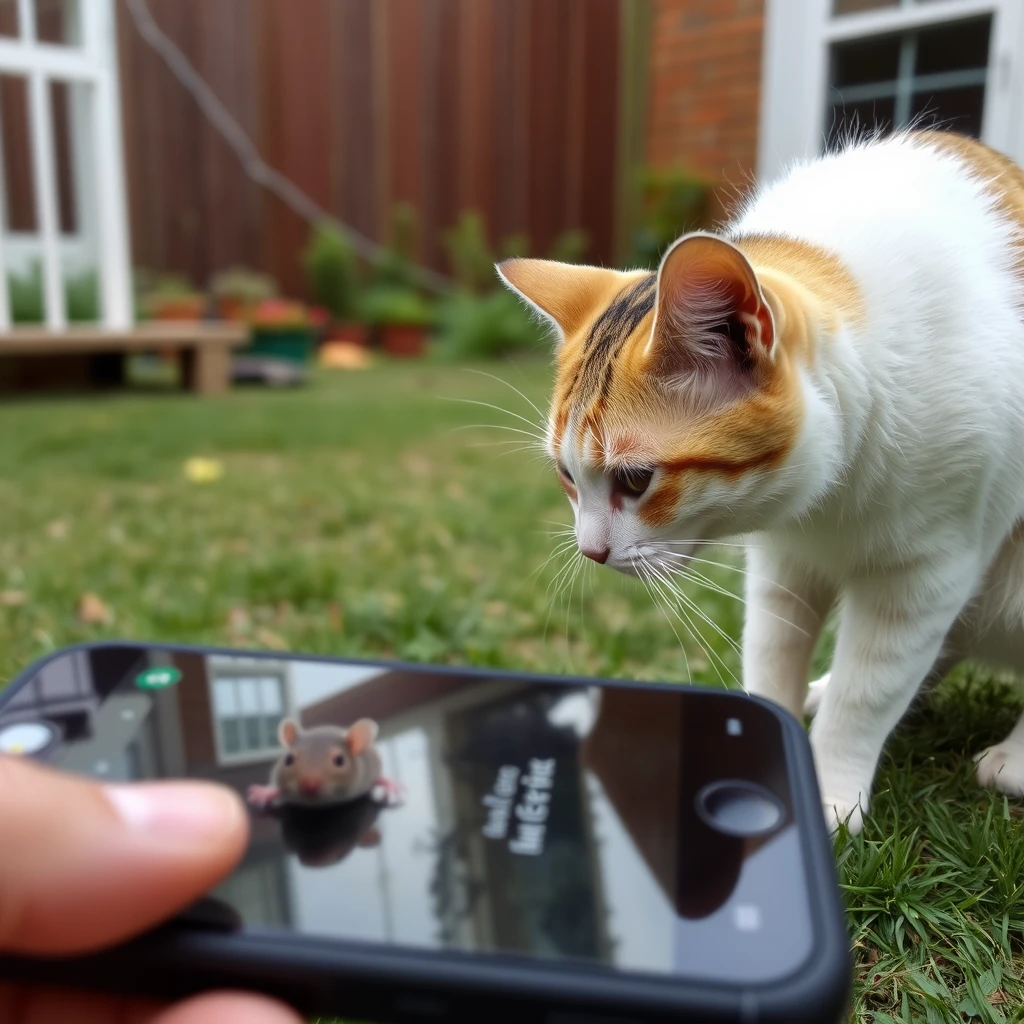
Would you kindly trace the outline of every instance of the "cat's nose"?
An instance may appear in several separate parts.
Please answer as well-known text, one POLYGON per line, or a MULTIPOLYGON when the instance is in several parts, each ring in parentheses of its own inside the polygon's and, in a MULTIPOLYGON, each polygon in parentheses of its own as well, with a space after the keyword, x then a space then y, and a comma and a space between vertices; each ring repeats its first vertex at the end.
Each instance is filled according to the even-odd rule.
POLYGON ((593 549, 583 548, 582 553, 588 558, 600 564, 605 564, 610 556, 610 546, 603 549, 593 549))

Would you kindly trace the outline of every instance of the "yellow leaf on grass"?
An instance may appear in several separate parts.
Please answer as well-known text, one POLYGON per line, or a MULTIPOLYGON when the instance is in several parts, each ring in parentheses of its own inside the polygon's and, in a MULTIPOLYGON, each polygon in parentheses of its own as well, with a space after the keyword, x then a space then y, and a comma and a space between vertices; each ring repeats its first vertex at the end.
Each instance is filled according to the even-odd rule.
POLYGON ((200 457, 195 457, 187 460, 184 464, 184 475, 193 483, 206 483, 216 481, 223 476, 223 465, 219 460, 200 457))
POLYGON ((91 593, 85 593, 78 599, 77 614, 80 621, 87 624, 105 624, 110 622, 112 618, 112 612, 100 597, 91 593))

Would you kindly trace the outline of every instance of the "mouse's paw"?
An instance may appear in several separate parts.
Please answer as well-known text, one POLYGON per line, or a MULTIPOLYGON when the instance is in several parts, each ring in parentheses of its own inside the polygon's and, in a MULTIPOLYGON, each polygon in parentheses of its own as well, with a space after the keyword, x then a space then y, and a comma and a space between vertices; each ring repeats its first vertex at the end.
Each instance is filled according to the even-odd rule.
POLYGON ((975 757, 976 773, 979 784, 986 788, 991 788, 1017 799, 1024 797, 1024 747, 1005 742, 987 748, 975 757))
POLYGON ((280 795, 279 790, 275 787, 271 786, 251 785, 247 791, 247 799, 250 805, 260 809, 266 809, 276 802, 280 795))
POLYGON ((381 777, 374 784, 371 790, 371 798, 386 806, 400 806, 404 801, 405 787, 391 779, 381 777))

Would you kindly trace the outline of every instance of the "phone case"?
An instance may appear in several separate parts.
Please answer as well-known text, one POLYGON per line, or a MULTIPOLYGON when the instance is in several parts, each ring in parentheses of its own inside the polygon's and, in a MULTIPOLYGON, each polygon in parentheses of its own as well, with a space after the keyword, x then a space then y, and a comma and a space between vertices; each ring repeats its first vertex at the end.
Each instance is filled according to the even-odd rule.
MULTIPOLYGON (((712 1024, 838 1024, 848 1010, 852 976, 849 941, 830 838, 826 830, 809 740, 801 723, 779 707, 749 695, 721 691, 724 700, 754 701, 768 708, 781 724, 805 864, 815 939, 810 959, 794 975, 773 984, 725 986, 627 972, 590 964, 548 963, 499 954, 478 955, 453 951, 427 951, 288 934, 272 938, 237 931, 240 921, 201 901, 158 929, 116 948, 84 957, 40 960, 0 956, 0 976, 19 982, 81 988, 161 999, 176 999, 219 988, 255 990, 284 1000, 306 1016, 369 1020, 397 1024, 431 1021, 568 1024, 637 1024, 665 1021, 712 1024)), ((107 642, 67 648, 33 664, 0 697, 0 707, 47 662, 72 650, 156 646, 173 652, 260 656, 258 652, 196 646, 107 642)), ((477 670, 295 654, 310 660, 472 675, 477 670)), ((571 678, 566 683, 663 690, 668 685, 571 678)), ((489 679, 551 680, 535 674, 487 671, 489 679)), ((279 652, 263 652, 263 657, 281 657, 279 652)))

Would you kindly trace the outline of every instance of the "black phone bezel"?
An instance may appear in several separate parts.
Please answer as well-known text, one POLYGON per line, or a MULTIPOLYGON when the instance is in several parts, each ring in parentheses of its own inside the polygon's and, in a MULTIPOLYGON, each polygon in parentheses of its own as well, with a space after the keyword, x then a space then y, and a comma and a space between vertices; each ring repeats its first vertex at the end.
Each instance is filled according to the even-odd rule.
MULTIPOLYGON (((428 1020, 507 1023, 541 1020, 551 1024, 637 1024, 648 1021, 769 1024, 836 1024, 848 1009, 852 980, 852 959, 831 841, 825 825, 811 750, 803 724, 775 704, 745 693, 691 685, 724 700, 753 701, 769 709, 780 722, 804 862, 815 942, 809 960, 791 975, 768 984, 728 986, 577 963, 520 962, 507 955, 418 950, 295 935, 282 937, 239 933, 189 911, 134 940, 107 951, 81 957, 45 959, 0 956, 0 976, 14 981, 164 999, 179 999, 214 989, 250 989, 280 998, 308 1016, 357 1018, 398 1024, 428 1020)), ((685 692, 685 684, 544 675, 474 666, 444 666, 388 660, 170 643, 108 640, 67 646, 35 661, 0 692, 0 706, 50 662, 73 653, 115 648, 273 659, 291 657, 313 662, 385 667, 417 672, 563 684, 685 692)))

